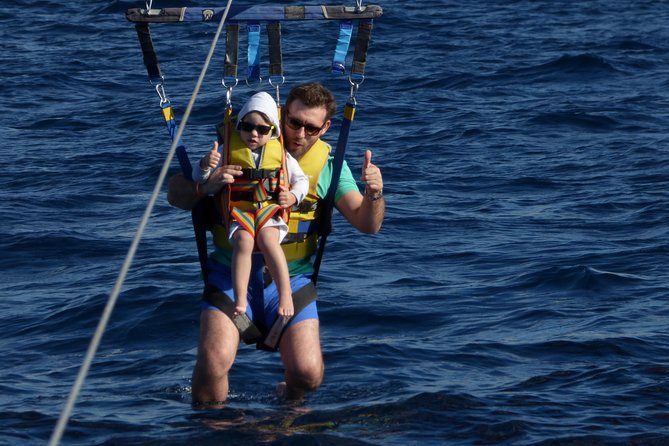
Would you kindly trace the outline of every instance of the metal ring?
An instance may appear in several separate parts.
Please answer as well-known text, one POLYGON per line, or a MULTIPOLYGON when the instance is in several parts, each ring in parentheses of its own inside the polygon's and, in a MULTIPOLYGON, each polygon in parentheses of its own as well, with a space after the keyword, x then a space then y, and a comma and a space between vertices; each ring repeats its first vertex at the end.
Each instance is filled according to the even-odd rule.
POLYGON ((253 89, 257 89, 262 83, 262 77, 259 77, 258 80, 259 81, 255 84, 250 84, 248 78, 245 79, 245 81, 248 87, 253 89))
POLYGON ((359 86, 364 82, 365 78, 365 76, 363 75, 351 74, 348 79, 350 84, 359 86), (357 81, 359 78, 359 82, 354 82, 353 80, 353 76, 355 76, 357 81))
POLYGON ((282 76, 270 76, 268 80, 269 84, 274 87, 277 87, 284 84, 285 80, 285 76, 281 75, 282 76), (280 82, 278 83, 274 83, 272 79, 274 78, 280 78, 280 82))
POLYGON ((229 81, 233 79, 234 79, 234 85, 230 86, 226 84, 226 78, 224 77, 221 82, 224 87, 228 88, 232 88, 237 86, 238 82, 238 78, 228 78, 229 81))

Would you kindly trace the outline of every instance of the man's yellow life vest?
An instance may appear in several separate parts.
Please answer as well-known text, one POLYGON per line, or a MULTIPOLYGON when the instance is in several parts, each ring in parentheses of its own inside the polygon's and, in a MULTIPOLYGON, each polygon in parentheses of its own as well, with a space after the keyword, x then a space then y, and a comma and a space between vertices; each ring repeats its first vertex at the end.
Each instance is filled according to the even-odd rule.
POLYGON ((330 155, 330 145, 319 139, 298 161, 300 166, 309 179, 309 192, 302 202, 291 210, 288 233, 281 246, 288 261, 292 261, 307 258, 315 253, 318 245, 318 234, 316 225, 321 209, 320 201, 317 192, 317 188, 319 177, 330 155))

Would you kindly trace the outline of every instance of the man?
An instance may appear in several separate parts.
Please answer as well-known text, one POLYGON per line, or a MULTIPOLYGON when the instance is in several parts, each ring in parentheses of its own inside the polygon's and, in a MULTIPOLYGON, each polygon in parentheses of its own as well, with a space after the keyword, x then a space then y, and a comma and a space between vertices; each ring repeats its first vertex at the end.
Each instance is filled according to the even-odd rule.
MULTIPOLYGON (((332 158, 329 154, 329 146, 320 139, 329 129, 336 106, 333 94, 319 83, 300 85, 290 92, 283 110, 283 132, 285 149, 295 158, 310 179, 310 191, 305 201, 313 206, 291 211, 291 225, 288 236, 294 235, 293 241, 284 246, 291 276, 291 284, 294 293, 311 281, 313 255, 317 236, 315 232, 300 233, 311 221, 317 218, 332 178, 332 158)), ((240 340, 240 332, 229 316, 213 306, 204 304, 201 319, 197 359, 192 378, 192 399, 197 404, 221 404, 228 397, 228 373, 234 361, 240 340)), ((306 393, 319 387, 325 374, 320 342, 318 317, 315 301, 310 303, 291 321, 280 340, 279 349, 285 369, 283 391, 285 397, 292 400, 301 399, 306 393)), ((368 150, 364 156, 361 180, 365 185, 364 193, 360 193, 348 166, 344 163, 335 198, 335 206, 353 227, 364 233, 374 234, 379 231, 384 217, 385 205, 382 195, 383 184, 381 172, 371 161, 372 153, 368 150)), ((198 185, 177 174, 169 182, 168 200, 173 206, 191 210, 202 196, 220 193, 222 187, 242 175, 241 167, 228 165, 217 168, 205 184, 198 185)), ((208 283, 225 292, 230 287, 229 254, 224 242, 217 242, 217 233, 214 229, 214 239, 217 249, 210 257, 208 283)), ((266 301, 255 307, 261 311, 269 307, 277 311, 273 285, 264 290, 260 299, 266 301)), ((252 319, 268 328, 277 314, 261 314, 253 309, 252 319)))

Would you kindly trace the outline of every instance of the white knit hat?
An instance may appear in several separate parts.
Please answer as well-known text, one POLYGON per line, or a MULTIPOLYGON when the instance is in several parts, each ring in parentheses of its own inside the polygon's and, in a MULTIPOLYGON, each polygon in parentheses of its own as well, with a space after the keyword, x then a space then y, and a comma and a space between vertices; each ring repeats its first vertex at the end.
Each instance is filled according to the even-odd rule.
POLYGON ((252 112, 260 112, 267 116, 274 127, 272 137, 277 139, 280 135, 280 128, 277 107, 277 105, 273 98, 266 92, 260 92, 253 95, 243 106, 238 115, 237 122, 237 126, 246 115, 252 112))

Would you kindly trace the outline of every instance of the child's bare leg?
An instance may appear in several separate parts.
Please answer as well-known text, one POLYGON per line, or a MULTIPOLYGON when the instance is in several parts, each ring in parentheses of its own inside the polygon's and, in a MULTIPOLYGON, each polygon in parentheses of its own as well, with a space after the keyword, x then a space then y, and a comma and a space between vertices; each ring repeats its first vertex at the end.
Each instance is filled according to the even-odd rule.
POLYGON ((279 305, 278 314, 284 316, 293 316, 294 311, 289 273, 285 256, 279 242, 279 229, 275 227, 263 227, 259 232, 257 236, 258 245, 264 256, 266 264, 273 278, 276 283, 279 294, 279 305))
POLYGON ((247 231, 240 228, 233 233, 232 242, 233 250, 231 270, 232 270, 233 289, 235 297, 235 316, 245 314, 248 303, 247 297, 249 277, 251 272, 252 254, 254 243, 253 236, 247 231))

